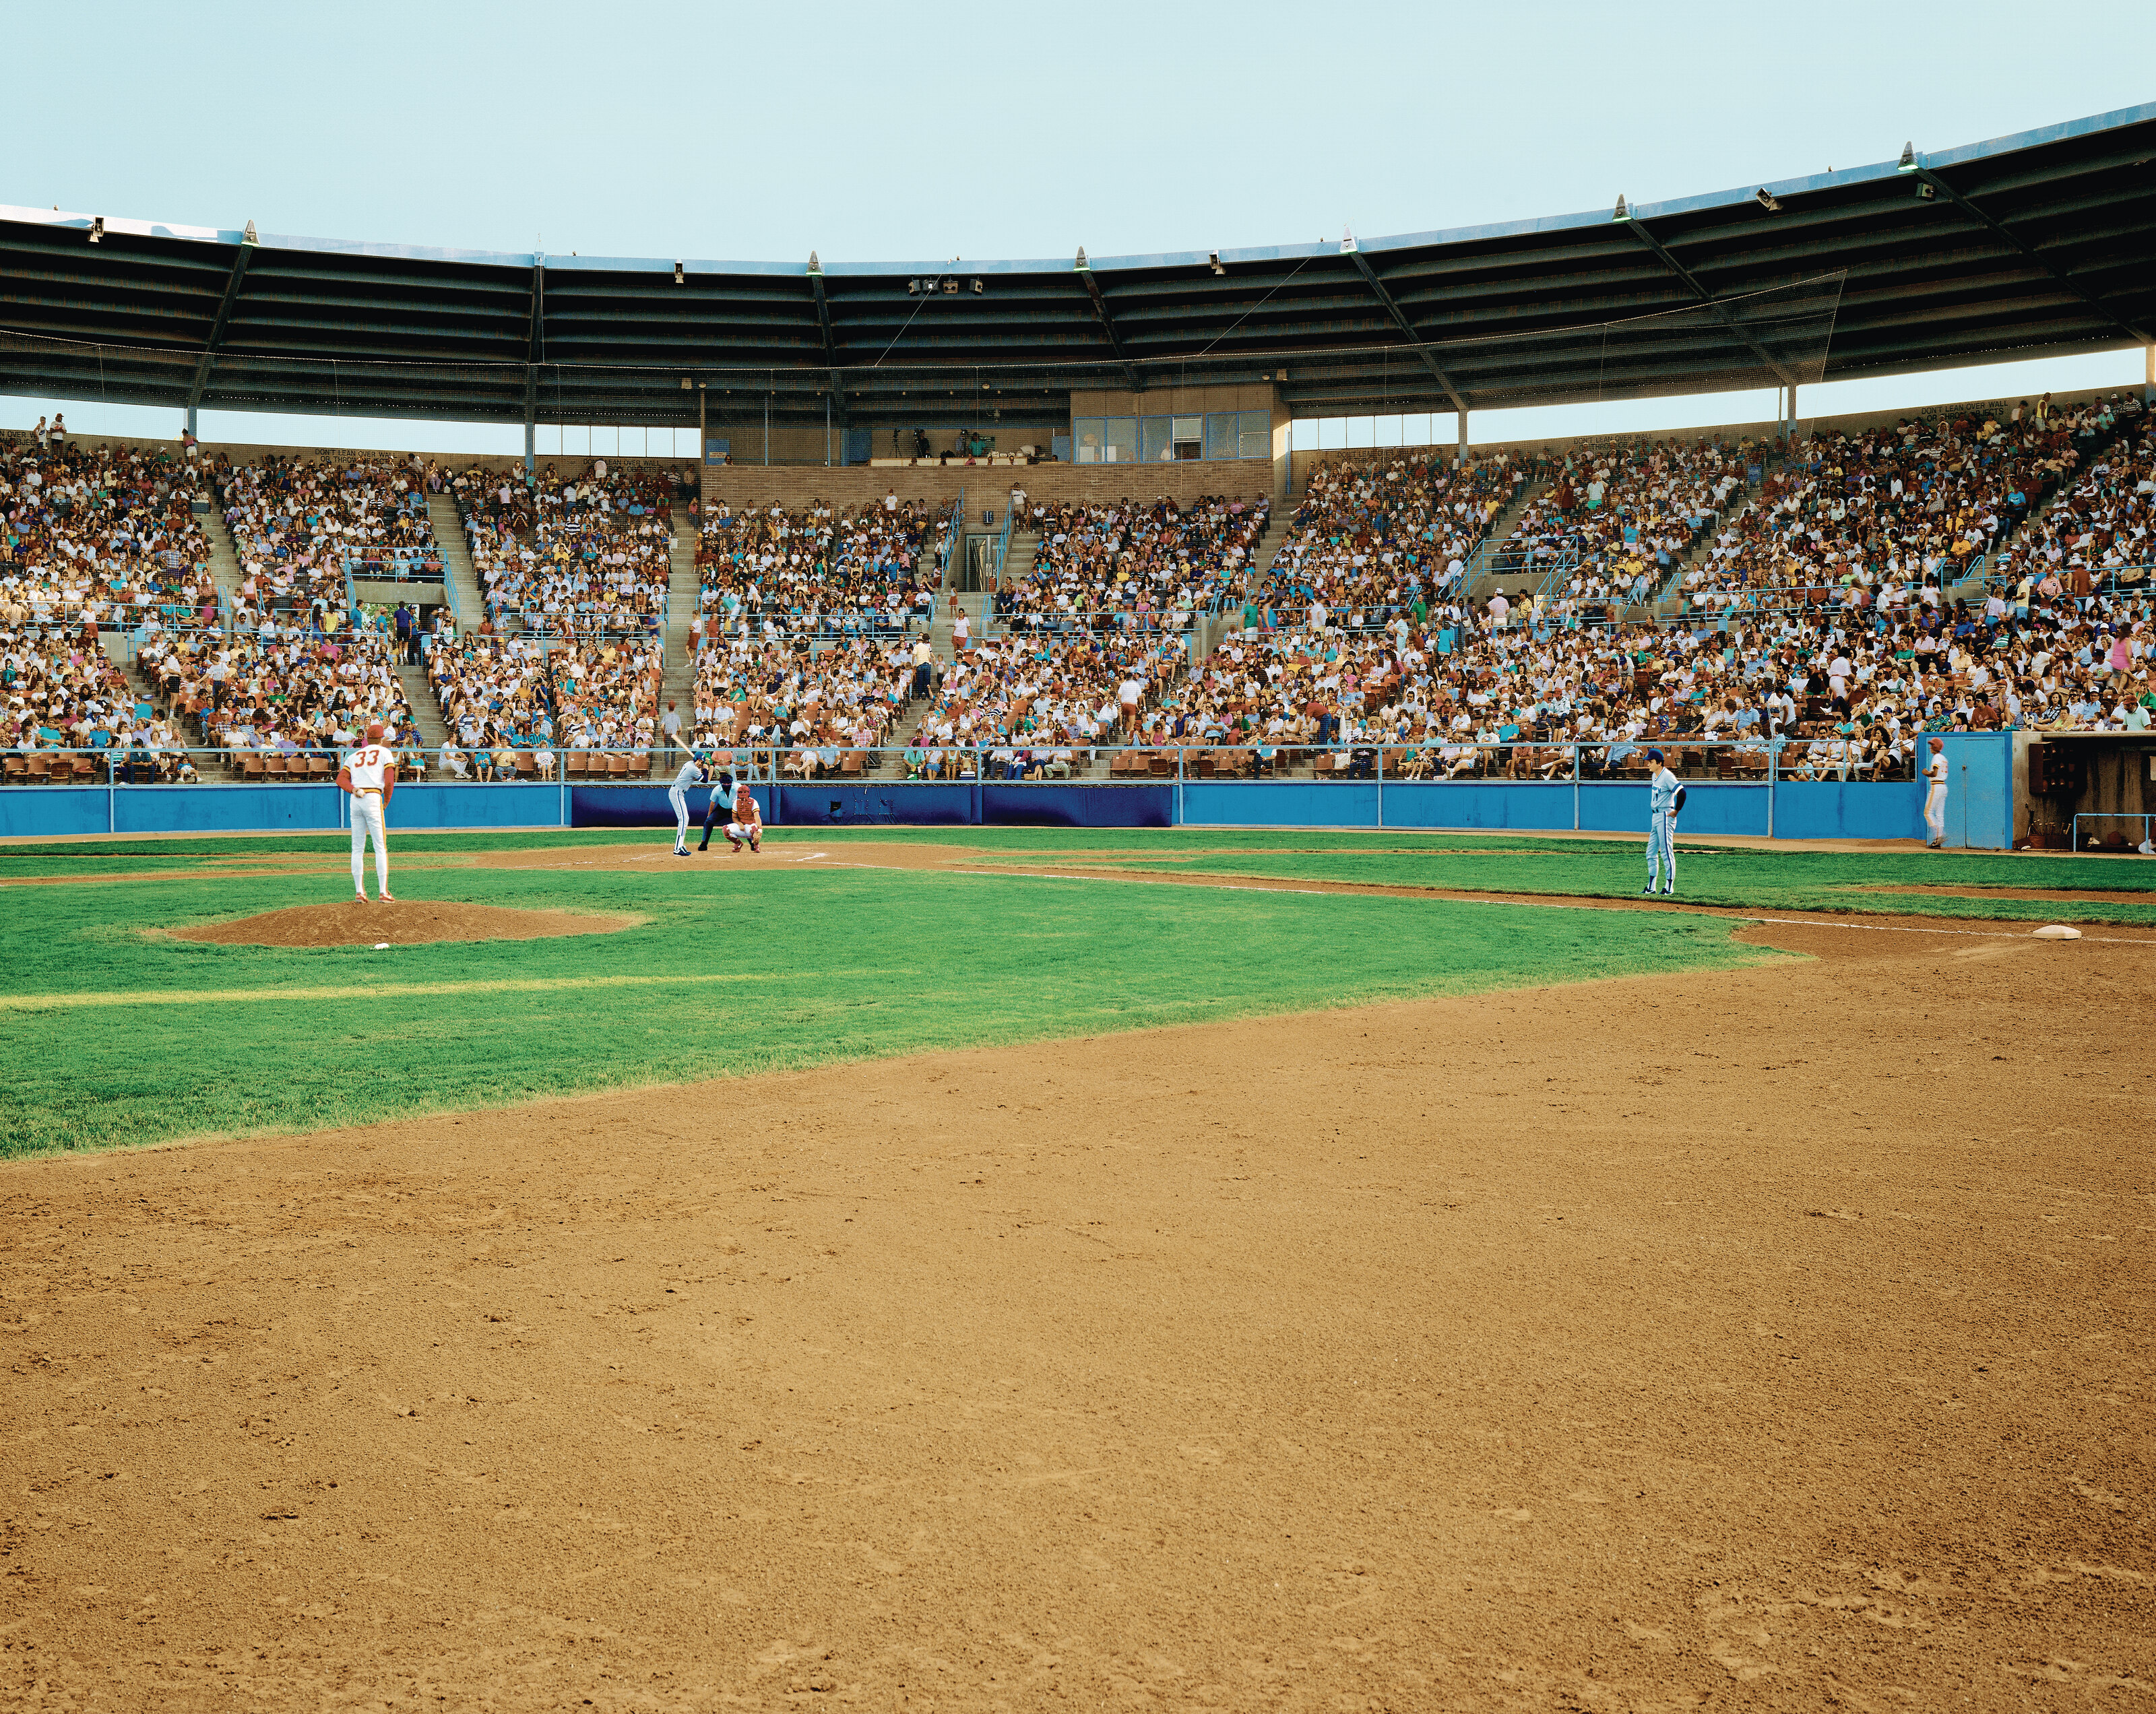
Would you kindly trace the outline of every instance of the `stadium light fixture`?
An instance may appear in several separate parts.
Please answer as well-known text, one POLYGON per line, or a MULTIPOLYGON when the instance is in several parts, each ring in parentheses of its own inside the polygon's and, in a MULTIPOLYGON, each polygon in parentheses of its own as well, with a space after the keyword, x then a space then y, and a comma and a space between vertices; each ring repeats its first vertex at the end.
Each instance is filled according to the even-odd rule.
POLYGON ((974 295, 982 295, 984 291, 984 282, 980 277, 973 277, 971 280, 971 290, 974 295))
POLYGON ((674 265, 673 275, 674 282, 677 286, 685 285, 684 265, 681 260, 677 259, 674 265))
POLYGON ((1769 213, 1778 213, 1781 211, 1781 204, 1764 187, 1755 190, 1754 199, 1763 209, 1769 213))
POLYGON ((944 277, 942 282, 942 289, 946 295, 954 295, 959 290, 959 284, 957 275, 944 277))
POLYGON ((1611 218, 1615 222, 1629 222, 1632 217, 1625 196, 1620 192, 1611 218))
POLYGON ((1208 261, 1211 271, 1215 276, 1224 275, 1225 269, 1221 262, 1219 253, 1216 250, 1209 253, 1208 261))
POLYGON ((1937 194, 1935 187, 1928 182, 1919 182, 1917 192, 1919 200, 1929 201, 1934 199, 1937 194))
POLYGON ((246 223, 242 242, 248 245, 259 245, 259 239, 255 222, 250 218, 246 223))
POLYGON ((818 253, 812 249, 807 269, 808 275, 820 275, 824 271, 821 266, 818 253))
POLYGON ((910 278, 906 285, 908 295, 918 295, 921 287, 921 283, 918 278, 910 278))
POLYGON ((105 221, 102 216, 94 218, 89 233, 89 242, 92 244, 100 244, 105 230, 105 221))
POLYGON ((1897 171, 1905 172, 1915 171, 1917 165, 1912 141, 1907 141, 1898 160, 1897 171))
POLYGON ((1091 271, 1090 264, 1084 249, 1082 245, 1078 248, 1073 271, 1091 271))
POLYGON ((1342 236, 1339 246, 1339 252, 1343 254, 1357 252, 1358 245, 1348 226, 1343 224, 1342 236))

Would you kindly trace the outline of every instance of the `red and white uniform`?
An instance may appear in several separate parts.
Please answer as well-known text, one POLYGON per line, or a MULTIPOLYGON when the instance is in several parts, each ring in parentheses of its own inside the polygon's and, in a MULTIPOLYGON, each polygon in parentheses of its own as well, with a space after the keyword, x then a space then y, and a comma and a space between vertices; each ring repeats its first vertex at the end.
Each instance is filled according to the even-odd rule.
POLYGON ((759 806, 749 785, 743 781, 737 785, 732 820, 726 829, 727 837, 737 844, 745 840, 754 844, 759 840, 762 829, 759 806))
POLYGON ((352 867, 356 893, 363 894, 364 858, 368 838, 373 841, 377 891, 386 891, 388 865, 384 817, 387 783, 395 765, 395 752, 385 746, 369 743, 352 752, 346 760, 344 770, 351 785, 352 867))

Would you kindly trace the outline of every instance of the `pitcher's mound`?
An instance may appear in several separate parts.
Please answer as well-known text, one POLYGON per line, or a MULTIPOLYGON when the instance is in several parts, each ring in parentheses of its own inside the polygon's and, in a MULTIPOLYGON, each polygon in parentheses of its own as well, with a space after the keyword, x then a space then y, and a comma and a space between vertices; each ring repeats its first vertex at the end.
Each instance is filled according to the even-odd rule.
POLYGON ((349 945, 412 945, 440 942, 518 939, 609 933, 629 927, 644 919, 630 916, 511 909, 458 902, 408 901, 360 903, 354 901, 282 909, 220 924, 173 931, 174 937, 188 941, 293 947, 316 947, 349 945))

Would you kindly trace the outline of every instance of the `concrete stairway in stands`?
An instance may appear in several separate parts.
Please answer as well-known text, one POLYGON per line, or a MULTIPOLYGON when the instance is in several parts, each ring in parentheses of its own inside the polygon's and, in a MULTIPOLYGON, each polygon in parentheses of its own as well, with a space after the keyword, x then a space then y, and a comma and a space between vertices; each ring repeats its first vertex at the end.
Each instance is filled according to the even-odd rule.
MULTIPOLYGON (((1499 513, 1484 541, 1491 549, 1508 540, 1529 506, 1548 491, 1553 485, 1548 480, 1531 482, 1518 499, 1499 513)), ((1486 558, 1475 562, 1466 580, 1465 596, 1476 603, 1486 601, 1492 590, 1500 586, 1501 579, 1489 571, 1486 558)), ((1502 581, 1509 597, 1515 597, 1522 585, 1532 586, 1532 578, 1527 573, 1512 573, 1502 581)))
POLYGON ((236 604, 242 572, 234 540, 221 513, 213 510, 196 514, 209 547, 209 568, 225 614, 229 616, 236 604))
POLYGON ((406 700, 413 711, 414 723, 423 744, 430 750, 438 752, 449 733, 436 697, 424 666, 399 662, 395 670, 406 700))
POLYGON ((696 662, 689 630, 696 610, 699 582, 696 560, 698 536, 694 521, 684 515, 677 519, 670 548, 670 571, 663 648, 664 677, 660 704, 661 716, 669 701, 678 706, 685 733, 693 736, 696 662))
POLYGON ((460 634, 476 631, 484 616, 484 603, 463 523, 454 499, 444 493, 428 495, 428 508, 437 544, 442 553, 447 578, 454 597, 454 614, 460 634))
POLYGON ((100 633, 100 644, 108 658, 133 692, 136 703, 157 706, 157 699, 149 681, 135 663, 127 657, 129 653, 123 634, 116 630, 106 629, 100 633))

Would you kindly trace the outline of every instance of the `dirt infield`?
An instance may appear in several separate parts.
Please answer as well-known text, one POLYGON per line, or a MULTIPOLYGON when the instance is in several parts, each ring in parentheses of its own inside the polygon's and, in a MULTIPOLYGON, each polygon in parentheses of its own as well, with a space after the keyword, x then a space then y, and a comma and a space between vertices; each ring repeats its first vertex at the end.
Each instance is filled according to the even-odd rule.
MULTIPOLYGON (((0 1169, 9 1481, 0 1532, 0 1701, 127 1709, 270 1706, 1354 1709, 2128 1706, 2156 1692, 2156 1533, 2152 1533, 2150 1060, 2132 1031, 2156 999, 2156 963, 2143 948, 1842 931, 1863 953, 1702 977, 1640 979, 926 1058, 262 1142, 29 1162, 0 1169)), ((1803 924, 1747 931, 1781 945, 1836 931, 1803 924)))
POLYGON ((624 915, 513 909, 465 903, 402 901, 363 903, 354 901, 285 908, 228 921, 171 931, 176 939, 222 944, 305 947, 364 945, 406 946, 455 941, 517 940, 614 932, 634 925, 638 919, 624 915))

